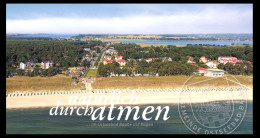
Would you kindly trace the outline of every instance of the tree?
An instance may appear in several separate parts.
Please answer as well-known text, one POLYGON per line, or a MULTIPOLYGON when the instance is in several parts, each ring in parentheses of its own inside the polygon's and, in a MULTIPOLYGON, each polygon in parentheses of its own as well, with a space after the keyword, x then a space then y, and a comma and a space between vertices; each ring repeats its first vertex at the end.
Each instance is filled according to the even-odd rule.
POLYGON ((91 66, 89 65, 91 65, 89 61, 85 60, 83 60, 82 65, 84 68, 89 67, 91 66))
POLYGON ((199 67, 208 68, 208 67, 205 63, 201 62, 199 62, 198 65, 199 67))
POLYGON ((222 69, 223 71, 224 67, 224 65, 225 64, 221 63, 219 64, 218 64, 217 68, 220 69, 222 69))
POLYGON ((25 73, 25 71, 21 69, 17 69, 17 75, 23 76, 25 73))

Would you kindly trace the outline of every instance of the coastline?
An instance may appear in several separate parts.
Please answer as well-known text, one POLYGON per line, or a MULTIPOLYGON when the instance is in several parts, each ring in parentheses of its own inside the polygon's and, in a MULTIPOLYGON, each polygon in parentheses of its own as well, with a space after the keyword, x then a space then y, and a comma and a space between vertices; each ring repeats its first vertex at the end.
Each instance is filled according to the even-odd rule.
MULTIPOLYGON (((234 87, 227 89, 228 88, 199 89, 197 88, 184 90, 180 89, 163 89, 143 90, 139 90, 133 94, 127 89, 122 89, 122 92, 114 93, 116 97, 119 97, 119 99, 126 99, 123 104, 117 101, 118 98, 113 99, 113 92, 106 93, 96 90, 93 92, 79 91, 71 93, 47 94, 41 95, 19 96, 10 97, 10 95, 6 97, 6 109, 17 109, 36 108, 53 107, 57 105, 57 101, 61 101, 59 106, 86 106, 87 100, 90 102, 89 106, 97 107, 107 105, 105 106, 110 106, 112 100, 115 104, 115 106, 120 105, 136 105, 171 104, 177 104, 181 103, 194 104, 207 102, 220 101, 225 101, 229 100, 236 101, 242 100, 243 101, 253 101, 253 89, 250 87, 246 88, 238 87, 234 87), (85 96, 85 104, 83 102, 71 105, 72 104, 68 104, 70 96, 79 98, 85 96), (101 98, 100 102, 96 102, 94 98, 87 99, 91 96, 101 98), (105 97, 110 97, 110 99, 104 100, 105 97), (132 100, 130 99, 132 95, 132 100)), ((80 101, 78 98, 76 101, 80 101)))

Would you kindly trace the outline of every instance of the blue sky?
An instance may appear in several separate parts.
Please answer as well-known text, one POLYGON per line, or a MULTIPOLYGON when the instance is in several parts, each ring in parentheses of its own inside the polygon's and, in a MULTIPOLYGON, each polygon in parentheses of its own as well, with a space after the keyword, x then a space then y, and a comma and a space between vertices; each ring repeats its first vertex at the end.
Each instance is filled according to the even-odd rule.
POLYGON ((176 34, 209 33, 252 33, 253 16, 252 13, 252 4, 7 4, 7 22, 7 33, 87 33, 94 33, 101 34, 106 33, 149 34, 176 34))

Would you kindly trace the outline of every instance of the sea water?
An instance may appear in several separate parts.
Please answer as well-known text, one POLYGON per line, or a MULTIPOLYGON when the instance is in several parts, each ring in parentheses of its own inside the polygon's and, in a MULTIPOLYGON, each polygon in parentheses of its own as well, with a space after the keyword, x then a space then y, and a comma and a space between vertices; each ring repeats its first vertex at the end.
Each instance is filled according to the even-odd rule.
MULTIPOLYGON (((161 115, 158 121, 153 120, 147 121, 140 119, 133 122, 133 113, 130 114, 129 120, 120 119, 120 121, 114 120, 110 121, 106 120, 99 121, 97 120, 93 121, 87 116, 50 116, 49 113, 50 108, 24 109, 16 109, 6 110, 6 133, 9 134, 193 134, 185 125, 182 121, 180 116, 178 112, 178 105, 172 105, 169 104, 160 106, 171 106, 168 115, 171 118, 164 122, 161 115)), ((247 102, 247 111, 245 116, 242 122, 236 130, 232 134, 253 134, 253 111, 252 102, 247 102)), ((147 106, 140 106, 140 112, 147 106)), ((107 115, 110 110, 105 110, 104 114, 107 115)), ((150 115, 152 116, 156 116, 156 111, 150 115)), ((118 114, 118 112, 113 112, 113 114, 118 114)), ((188 111, 186 112, 190 113, 193 111, 188 111)), ((125 116, 126 112, 122 115, 125 116)), ((156 107, 157 105, 153 105, 156 107)))

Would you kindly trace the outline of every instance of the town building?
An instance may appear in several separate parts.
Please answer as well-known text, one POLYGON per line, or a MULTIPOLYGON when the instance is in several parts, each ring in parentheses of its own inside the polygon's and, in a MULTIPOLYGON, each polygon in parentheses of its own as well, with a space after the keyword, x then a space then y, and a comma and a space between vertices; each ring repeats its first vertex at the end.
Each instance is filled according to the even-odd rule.
POLYGON ((86 54, 86 56, 82 59, 84 60, 91 61, 93 59, 93 55, 86 54))
POLYGON ((126 65, 126 61, 123 59, 119 59, 121 60, 117 60, 117 63, 121 64, 119 65, 121 66, 125 66, 126 65))
POLYGON ((188 56, 187 55, 188 59, 187 63, 195 63, 193 57, 192 56, 188 56))
POLYGON ((34 66, 34 62, 29 61, 25 63, 27 67, 33 67, 34 66))
POLYGON ((25 63, 21 62, 20 63, 20 69, 25 69, 26 65, 25 63))
POLYGON ((92 49, 88 48, 85 48, 82 50, 86 51, 90 51, 92 49))
POLYGON ((199 69, 199 74, 205 74, 207 70, 206 68, 199 67, 198 71, 199 69))
POLYGON ((216 69, 207 69, 205 74, 204 75, 204 76, 215 77, 223 77, 224 73, 224 70, 216 69))
POLYGON ((206 62, 206 65, 211 68, 216 68, 216 62, 215 62, 211 60, 210 60, 206 62))
POLYGON ((115 56, 115 61, 120 60, 124 59, 123 58, 123 56, 115 56))
POLYGON ((41 66, 42 69, 50 69, 48 68, 53 67, 53 62, 50 60, 44 60, 46 61, 42 61, 41 66))
POLYGON ((205 56, 201 56, 200 58, 200 62, 206 63, 207 62, 207 58, 205 56))
POLYGON ((26 69, 26 67, 32 68, 34 65, 34 63, 30 61, 24 63, 22 62, 20 62, 20 69, 26 69))
POLYGON ((117 51, 113 49, 109 49, 105 51, 107 52, 105 53, 111 54, 109 55, 116 54, 117 54, 117 51))
POLYGON ((161 58, 163 62, 167 59, 168 61, 172 61, 173 60, 169 57, 170 58, 165 57, 161 57, 161 58))
POLYGON ((69 76, 72 77, 80 77, 83 73, 84 75, 85 68, 83 67, 70 67, 69 69, 68 67, 69 76))
POLYGON ((104 66, 105 65, 109 63, 111 63, 115 60, 104 59, 103 62, 104 66))
POLYGON ((154 60, 159 59, 160 58, 149 58, 145 61, 149 63, 150 62, 154 60))
POLYGON ((235 57, 225 57, 219 56, 218 58, 218 62, 221 63, 226 64, 227 63, 231 63, 235 64, 235 63, 239 62, 237 58, 235 57))

